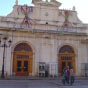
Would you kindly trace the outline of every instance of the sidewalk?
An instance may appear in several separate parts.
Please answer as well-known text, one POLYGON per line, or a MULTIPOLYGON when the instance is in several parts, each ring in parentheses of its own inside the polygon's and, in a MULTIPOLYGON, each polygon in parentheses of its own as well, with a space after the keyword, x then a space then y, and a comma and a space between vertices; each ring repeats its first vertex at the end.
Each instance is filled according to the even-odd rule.
POLYGON ((88 77, 80 76, 76 76, 75 79, 78 80, 88 80, 88 77))
MULTIPOLYGON (((12 76, 4 79, 9 80, 62 80, 62 77, 61 76, 57 77, 34 77, 30 76, 32 77, 28 76, 12 76)), ((88 77, 77 76, 76 75, 75 80, 88 80, 88 77)), ((1 77, 0 79, 2 80, 1 77)))

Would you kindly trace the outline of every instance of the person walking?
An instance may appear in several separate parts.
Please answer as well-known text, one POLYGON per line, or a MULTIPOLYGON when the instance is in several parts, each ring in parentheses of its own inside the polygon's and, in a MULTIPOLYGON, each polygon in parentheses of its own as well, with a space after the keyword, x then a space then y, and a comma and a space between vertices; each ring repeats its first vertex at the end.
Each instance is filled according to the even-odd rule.
POLYGON ((63 76, 64 77, 62 81, 64 85, 65 83, 69 84, 70 75, 70 71, 68 67, 66 67, 65 69, 64 67, 63 76))
POLYGON ((70 76, 70 72, 69 65, 66 70, 67 74, 67 82, 69 85, 70 76))
POLYGON ((73 84, 75 79, 74 76, 74 72, 73 67, 71 67, 70 72, 70 84, 72 85, 73 84))

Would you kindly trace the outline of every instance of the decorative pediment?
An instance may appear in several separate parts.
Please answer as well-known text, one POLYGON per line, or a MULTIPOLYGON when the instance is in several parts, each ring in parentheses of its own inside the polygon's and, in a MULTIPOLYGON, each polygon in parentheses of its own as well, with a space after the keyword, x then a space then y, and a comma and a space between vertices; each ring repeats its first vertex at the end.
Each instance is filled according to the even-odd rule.
POLYGON ((61 4, 61 3, 55 0, 51 0, 51 3, 52 1, 55 5, 59 7, 61 4))
POLYGON ((48 5, 55 6, 59 7, 61 4, 61 3, 55 0, 51 0, 50 2, 47 0, 46 1, 40 0, 32 0, 32 2, 35 6, 37 4, 44 5, 48 5))
POLYGON ((32 0, 32 3, 35 4, 39 2, 42 2, 42 0, 32 0))

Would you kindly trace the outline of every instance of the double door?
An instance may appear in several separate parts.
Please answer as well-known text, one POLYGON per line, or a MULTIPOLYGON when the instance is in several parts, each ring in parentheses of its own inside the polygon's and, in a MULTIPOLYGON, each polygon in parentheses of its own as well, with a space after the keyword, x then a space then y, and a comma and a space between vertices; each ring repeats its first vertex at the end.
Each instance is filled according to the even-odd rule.
POLYGON ((28 64, 29 64, 28 60, 22 59, 24 60, 17 60, 16 67, 16 75, 21 75, 19 76, 23 75, 21 76, 25 75, 28 75, 28 64))
POLYGON ((69 67, 69 70, 72 66, 72 61, 62 61, 61 65, 62 63, 62 72, 64 68, 69 67))
POLYGON ((59 72, 62 73, 63 73, 64 68, 69 67, 69 70, 72 66, 75 72, 75 60, 74 55, 66 54, 61 54, 59 58, 59 72))
POLYGON ((31 74, 32 72, 32 53, 31 52, 29 53, 22 51, 24 52, 14 52, 14 56, 13 65, 13 72, 14 72, 16 76, 27 76, 31 74))

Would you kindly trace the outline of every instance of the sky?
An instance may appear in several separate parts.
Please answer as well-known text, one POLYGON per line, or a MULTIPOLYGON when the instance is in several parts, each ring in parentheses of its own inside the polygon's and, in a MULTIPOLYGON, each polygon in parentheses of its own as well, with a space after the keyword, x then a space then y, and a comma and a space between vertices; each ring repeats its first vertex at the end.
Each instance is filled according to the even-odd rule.
MULTIPOLYGON (((74 6, 75 6, 79 19, 84 23, 88 23, 88 0, 56 0, 58 1, 63 4, 58 8, 63 9, 72 9, 73 7, 74 6)), ((16 0, 0 0, 0 16, 5 16, 9 14, 13 9, 13 7, 15 4, 15 2, 16 0)), ((33 4, 31 4, 32 0, 18 0, 19 1, 19 5, 25 5, 23 4, 31 5, 33 4)), ((42 0, 44 1, 46 0, 42 0)), ((47 0, 49 1, 51 0, 47 0)))

